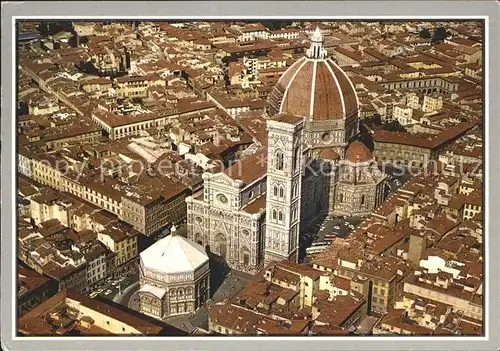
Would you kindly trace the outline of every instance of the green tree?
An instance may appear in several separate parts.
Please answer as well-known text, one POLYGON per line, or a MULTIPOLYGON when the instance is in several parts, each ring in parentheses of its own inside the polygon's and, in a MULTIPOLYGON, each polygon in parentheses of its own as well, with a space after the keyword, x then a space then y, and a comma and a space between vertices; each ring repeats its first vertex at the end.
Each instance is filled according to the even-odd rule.
POLYGON ((369 117, 366 117, 364 121, 369 125, 382 125, 382 120, 380 114, 376 113, 375 114, 369 117))
POLYGON ((267 28, 270 30, 278 30, 283 28, 292 24, 294 22, 288 21, 263 21, 262 24, 267 28))
POLYGON ((395 121, 388 122, 383 125, 383 129, 386 130, 394 132, 405 132, 407 131, 405 127, 400 124, 399 121, 393 120, 395 121))
POLYGON ((434 33, 434 35, 432 41, 435 43, 444 41, 448 35, 448 33, 444 27, 440 26, 441 27, 437 27, 434 33))
POLYGON ((426 28, 424 29, 419 32, 419 36, 422 38, 427 39, 431 38, 431 35, 429 29, 426 28))
POLYGON ((381 115, 377 113, 375 113, 372 118, 373 123, 377 125, 381 125, 382 123, 381 115))

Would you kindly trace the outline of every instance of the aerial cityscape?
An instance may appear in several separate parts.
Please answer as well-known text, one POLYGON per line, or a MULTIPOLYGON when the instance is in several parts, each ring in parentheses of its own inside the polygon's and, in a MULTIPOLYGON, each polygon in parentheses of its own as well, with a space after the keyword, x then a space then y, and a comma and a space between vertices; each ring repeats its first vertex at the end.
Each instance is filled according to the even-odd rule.
POLYGON ((483 118, 483 21, 213 21, 209 22, 24 20, 17 22, 17 296, 18 336, 239 336, 374 336, 378 335, 483 336, 483 118))

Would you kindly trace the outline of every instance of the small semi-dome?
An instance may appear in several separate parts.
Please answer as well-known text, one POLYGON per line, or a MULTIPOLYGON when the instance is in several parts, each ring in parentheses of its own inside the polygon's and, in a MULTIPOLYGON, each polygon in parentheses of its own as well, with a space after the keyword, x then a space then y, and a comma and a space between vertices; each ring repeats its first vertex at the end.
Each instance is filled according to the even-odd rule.
POLYGON ((351 143, 347 149, 345 157, 345 159, 349 161, 354 163, 365 162, 369 161, 373 159, 373 156, 369 149, 366 146, 366 145, 359 141, 354 141, 356 142, 351 143))
POLYGON ((339 155, 333 148, 331 148, 327 147, 329 148, 324 148, 320 151, 319 156, 319 158, 326 160, 334 160, 339 159, 340 156, 339 155))

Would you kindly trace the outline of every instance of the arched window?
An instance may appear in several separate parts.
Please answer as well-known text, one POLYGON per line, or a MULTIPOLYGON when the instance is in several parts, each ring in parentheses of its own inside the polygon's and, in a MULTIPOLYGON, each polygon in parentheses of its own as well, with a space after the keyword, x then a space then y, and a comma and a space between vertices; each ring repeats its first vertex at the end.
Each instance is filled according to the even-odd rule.
POLYGON ((279 211, 278 214, 278 221, 281 221, 279 222, 283 221, 283 215, 282 211, 279 211))
POLYGON ((339 202, 342 203, 344 198, 343 195, 343 193, 340 193, 340 197, 339 202))
POLYGON ((284 197, 284 188, 282 187, 280 187, 279 192, 279 197, 282 198, 284 197))
POLYGON ((276 169, 279 170, 283 170, 284 168, 284 156, 282 151, 281 150, 277 150, 275 155, 276 165, 276 169))
POLYGON ((294 151, 294 171, 296 171, 300 166, 300 159, 299 148, 297 145, 294 151))
POLYGON ((272 213, 272 219, 275 220, 276 220, 277 215, 276 210, 273 210, 272 213))
POLYGON ((273 188, 273 195, 277 197, 278 193, 278 190, 276 185, 274 185, 273 188))
POLYGON ((364 205, 365 201, 365 195, 362 195, 361 198, 361 205, 364 205))

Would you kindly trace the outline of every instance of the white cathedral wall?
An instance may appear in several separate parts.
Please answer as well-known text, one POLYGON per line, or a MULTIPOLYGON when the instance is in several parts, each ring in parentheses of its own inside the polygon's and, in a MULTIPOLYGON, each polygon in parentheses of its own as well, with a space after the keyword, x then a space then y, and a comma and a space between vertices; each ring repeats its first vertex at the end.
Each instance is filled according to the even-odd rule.
POLYGON ((189 203, 191 208, 188 211, 188 238, 205 246, 209 245, 210 251, 218 255, 224 254, 224 248, 220 245, 225 245, 225 257, 226 261, 230 267, 243 271, 251 273, 255 273, 260 268, 261 260, 261 249, 259 244, 261 239, 261 219, 236 209, 226 209, 215 206, 211 206, 209 202, 191 199, 189 203), (249 264, 244 263, 245 254, 248 254, 249 264))

